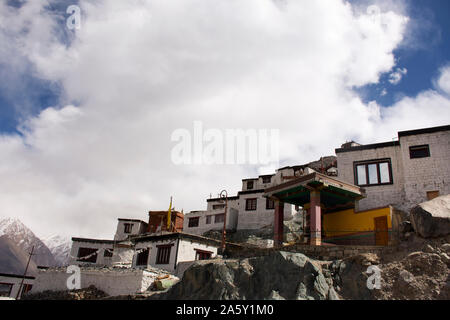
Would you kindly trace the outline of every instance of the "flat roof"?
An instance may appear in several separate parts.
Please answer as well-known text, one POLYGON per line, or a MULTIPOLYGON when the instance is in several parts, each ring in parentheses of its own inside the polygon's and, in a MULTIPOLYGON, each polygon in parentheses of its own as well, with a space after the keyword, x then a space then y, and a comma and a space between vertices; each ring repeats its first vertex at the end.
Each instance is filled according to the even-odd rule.
POLYGON ((21 275, 11 274, 0 273, 0 277, 4 277, 17 278, 34 279, 36 278, 32 276, 25 276, 21 275))
POLYGON ((96 239, 88 238, 84 238, 72 237, 72 241, 76 242, 80 242, 97 243, 113 244, 115 243, 120 241, 112 240, 96 239))
POLYGON ((201 236, 185 233, 180 232, 176 233, 168 233, 160 235, 142 235, 134 237, 131 240, 137 243, 141 242, 150 241, 166 240, 175 239, 173 240, 180 239, 187 239, 220 247, 221 241, 201 236))
MULTIPOLYGON (((206 200, 208 201, 206 202, 210 202, 221 201, 224 199, 222 198, 211 198, 206 200)), ((228 196, 227 199, 230 200, 238 200, 239 198, 239 196, 228 196)))
POLYGON ((240 191, 239 190, 238 195, 255 194, 258 193, 262 193, 266 190, 264 189, 249 189, 251 190, 240 191))
POLYGON ((341 153, 357 151, 382 148, 400 146, 400 142, 398 141, 392 141, 390 142, 377 143, 373 144, 363 145, 353 147, 345 148, 339 148, 335 149, 335 154, 341 153))
MULTIPOLYGON (((357 146, 353 147, 343 148, 336 148, 335 151, 336 154, 340 153, 357 151, 382 148, 397 146, 400 146, 400 143, 397 139, 396 141, 377 143, 357 146)), ((432 127, 428 128, 418 129, 398 132, 398 136, 399 138, 407 136, 415 135, 426 134, 444 131, 450 131, 450 125, 446 125, 444 126, 432 127)))
POLYGON ((398 136, 401 137, 405 136, 422 134, 433 133, 443 131, 450 131, 450 125, 446 125, 444 126, 440 126, 427 128, 411 130, 398 132, 398 136))
POLYGON ((125 221, 138 222, 147 224, 148 223, 142 220, 136 219, 135 219, 119 218, 117 219, 120 221, 125 221))
POLYGON ((341 209, 345 209, 354 206, 354 201, 364 198, 365 194, 363 189, 359 187, 330 177, 326 175, 315 172, 314 173, 300 177, 282 184, 266 189, 264 196, 277 199, 283 202, 303 206, 310 202, 310 191, 316 191, 320 192, 321 198, 321 202, 328 210, 341 209))

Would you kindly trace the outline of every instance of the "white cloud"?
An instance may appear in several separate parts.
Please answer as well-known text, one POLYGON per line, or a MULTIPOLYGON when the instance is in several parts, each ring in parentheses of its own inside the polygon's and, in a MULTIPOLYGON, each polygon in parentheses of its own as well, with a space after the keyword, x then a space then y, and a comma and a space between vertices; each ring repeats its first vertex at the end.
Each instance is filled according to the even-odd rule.
POLYGON ((448 65, 441 69, 441 73, 437 83, 439 88, 447 94, 450 95, 450 65, 448 65))
POLYGON ((403 77, 403 76, 407 74, 407 69, 405 68, 397 68, 395 72, 391 73, 388 80, 391 84, 395 85, 399 84, 403 77))
POLYGON ((148 209, 165 209, 172 194, 177 209, 191 210, 204 208, 210 192, 214 196, 224 188, 231 194, 239 190, 242 178, 257 174, 259 168, 246 166, 176 166, 171 163, 171 133, 178 128, 192 129, 193 120, 202 120, 205 128, 280 129, 282 164, 304 163, 333 152, 342 142, 353 139, 366 143, 391 139, 398 130, 442 124, 449 120, 442 117, 449 101, 434 92, 426 92, 416 98, 404 99, 389 109, 380 108, 376 103, 364 104, 351 87, 378 82, 380 76, 395 67, 394 49, 401 44, 408 19, 396 10, 382 7, 380 20, 373 19, 364 11, 360 12, 344 1, 319 0, 315 1, 225 0, 213 1, 187 0, 171 2, 159 0, 104 1, 81 1, 82 25, 70 46, 60 43, 55 34, 55 20, 43 11, 41 2, 29 1, 17 12, 0 4, 0 22, 7 18, 12 22, 0 26, 2 41, 14 38, 6 56, 1 53, 0 59, 7 62, 13 53, 33 66, 40 77, 63 84, 66 101, 80 101, 80 105, 48 109, 20 126, 24 136, 1 136, 0 141, 0 189, 1 215, 19 217, 41 235, 59 233, 78 236, 111 237, 117 217, 133 217, 145 219, 148 209), (18 33, 25 26, 32 26, 28 32, 18 33), (31 13, 41 15, 35 19, 28 19, 31 13))

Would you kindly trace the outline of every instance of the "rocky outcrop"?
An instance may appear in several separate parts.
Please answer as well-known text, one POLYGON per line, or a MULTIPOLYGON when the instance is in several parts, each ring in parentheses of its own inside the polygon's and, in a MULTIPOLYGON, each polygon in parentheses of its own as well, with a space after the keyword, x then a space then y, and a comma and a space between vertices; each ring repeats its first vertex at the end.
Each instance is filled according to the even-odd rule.
POLYGON ((450 195, 446 195, 420 204, 412 209, 410 217, 412 226, 419 235, 424 238, 434 238, 444 236, 450 234, 450 195))
POLYGON ((184 273, 183 279, 165 293, 158 296, 152 296, 152 299, 185 299, 189 300, 206 299, 218 300, 225 299, 229 300, 246 299, 262 299, 313 300, 340 299, 334 288, 330 272, 323 270, 320 262, 311 259, 300 253, 274 252, 267 256, 243 259, 198 261, 184 273))

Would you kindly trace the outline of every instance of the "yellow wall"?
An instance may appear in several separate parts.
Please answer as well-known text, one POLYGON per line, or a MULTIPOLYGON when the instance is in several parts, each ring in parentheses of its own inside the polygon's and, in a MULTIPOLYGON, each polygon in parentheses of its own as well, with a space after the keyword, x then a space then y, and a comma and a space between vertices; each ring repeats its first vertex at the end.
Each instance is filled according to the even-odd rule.
POLYGON ((323 215, 323 228, 327 237, 331 237, 367 231, 374 231, 374 218, 382 216, 387 216, 388 224, 388 228, 392 229, 391 212, 390 206, 385 208, 363 211, 364 212, 355 213, 353 209, 341 211, 323 215))

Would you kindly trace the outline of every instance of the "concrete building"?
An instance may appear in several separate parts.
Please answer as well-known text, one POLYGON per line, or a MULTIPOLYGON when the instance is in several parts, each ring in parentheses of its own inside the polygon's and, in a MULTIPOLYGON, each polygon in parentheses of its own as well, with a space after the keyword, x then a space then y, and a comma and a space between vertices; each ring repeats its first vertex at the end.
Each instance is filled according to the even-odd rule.
POLYGON ((5 298, 11 298, 16 299, 17 296, 19 300, 23 293, 24 294, 28 292, 32 289, 35 279, 35 277, 29 276, 18 275, 6 274, 0 274, 0 297, 5 298), (21 285, 23 279, 23 285, 21 285), (18 294, 20 290, 20 294, 18 294))
MULTIPOLYGON (((173 232, 160 231, 156 233, 145 232, 130 234, 124 239, 121 237, 124 224, 125 219, 119 219, 115 240, 90 239, 86 238, 72 238, 72 246, 70 254, 69 264, 87 267, 96 267, 101 268, 105 267, 140 268, 152 267, 159 268, 172 272, 176 271, 178 263, 199 260, 208 259, 217 255, 217 250, 220 246, 220 242, 218 241, 191 234, 186 234, 179 232, 173 232)), ((138 227, 143 222, 139 220, 134 220, 138 227)))
MULTIPOLYGON (((145 291, 161 276, 173 279, 181 278, 185 270, 196 261, 210 259, 216 257, 222 242, 196 235, 165 231, 147 232, 149 224, 140 220, 130 219, 119 219, 115 236, 115 240, 110 240, 79 238, 72 238, 72 246, 70 256, 69 265, 75 265, 80 268, 81 288, 86 288, 93 285, 111 295, 133 294, 145 291)), ((36 293, 48 290, 67 290, 67 281, 71 275, 65 268, 47 268, 43 270, 39 270, 32 293, 36 293)), ((6 281, 3 287, 0 283, 0 289, 9 294, 14 294, 13 287, 6 286, 6 281)), ((174 226, 180 213, 174 212, 174 226)), ((161 211, 156 214, 150 214, 150 218, 160 215, 161 211)), ((179 225, 184 220, 179 220, 179 225)))
MULTIPOLYGON (((275 185, 289 176, 294 175, 294 170, 291 166, 277 170, 276 174, 270 175, 263 175, 256 178, 242 180, 242 190, 235 196, 228 197, 228 207, 226 228, 231 231, 238 230, 254 230, 273 225, 273 216, 275 208, 273 201, 267 199, 263 197, 265 188, 275 185)), ((203 211, 194 211, 187 214, 184 222, 183 229, 184 233, 196 234, 200 235, 209 230, 222 230, 225 205, 224 199, 220 198, 211 198, 207 200, 207 210, 203 211)), ((286 206, 284 210, 284 215, 286 220, 291 220, 294 212, 294 206, 286 206)))
POLYGON ((397 141, 365 145, 360 145, 354 142, 345 144, 336 151, 338 167, 338 178, 343 181, 357 185, 365 189, 366 197, 356 203, 356 211, 366 210, 390 205, 407 212, 416 204, 432 199, 440 195, 450 194, 450 125, 416 130, 399 132, 397 141))
POLYGON ((127 219, 119 218, 118 221, 116 232, 114 238, 114 240, 123 240, 130 236, 146 233, 148 228, 148 223, 145 222, 141 220, 135 219, 127 219))

